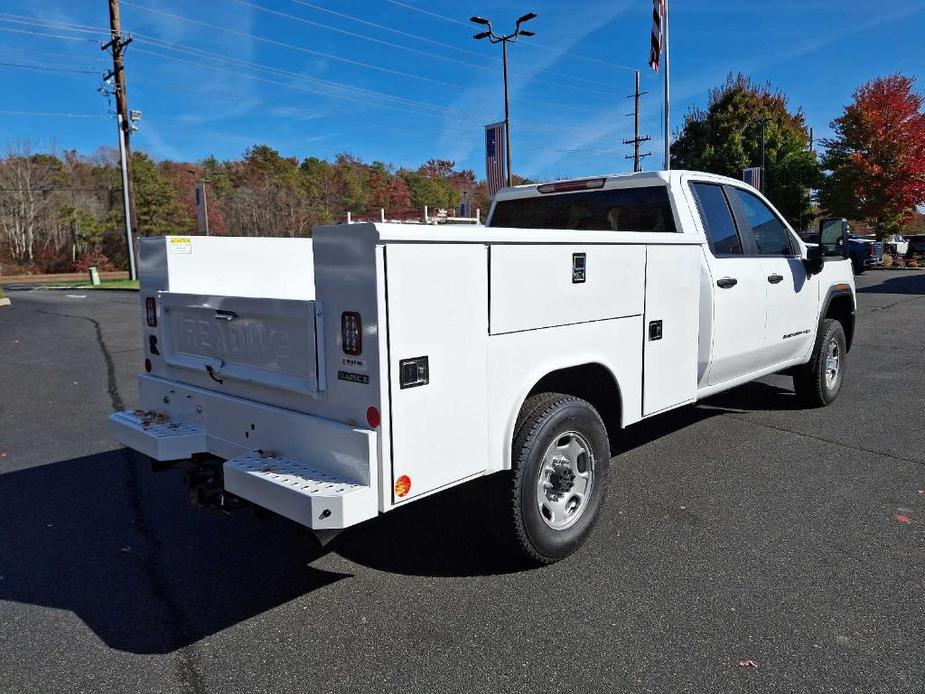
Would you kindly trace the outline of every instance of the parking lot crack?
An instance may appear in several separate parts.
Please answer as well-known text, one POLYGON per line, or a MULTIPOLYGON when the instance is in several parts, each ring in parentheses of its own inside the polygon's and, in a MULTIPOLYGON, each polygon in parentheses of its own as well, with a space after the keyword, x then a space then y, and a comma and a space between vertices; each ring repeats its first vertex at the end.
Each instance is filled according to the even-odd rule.
POLYGON ((908 298, 902 299, 887 305, 876 307, 866 311, 859 312, 859 315, 867 315, 876 312, 889 309, 911 302, 919 300, 925 297, 921 296, 916 296, 908 298))
MULTIPOLYGON (((183 611, 171 594, 170 585, 162 571, 164 547, 146 520, 138 471, 138 462, 131 451, 125 449, 122 456, 125 464, 128 497, 134 520, 134 527, 151 550, 144 553, 143 569, 148 580, 152 593, 164 608, 170 638, 173 644, 187 643, 185 622, 183 611)), ((113 358, 104 338, 100 322, 92 317, 40 310, 44 314, 86 321, 94 326, 97 342, 106 366, 107 376, 107 390, 113 411, 121 411, 125 409, 124 401, 118 389, 113 358)), ((189 646, 176 650, 179 659, 177 676, 184 689, 192 694, 202 694, 207 690, 196 667, 194 648, 189 646)))
POLYGON ((854 445, 828 438, 780 426, 754 421, 744 416, 727 415, 733 419, 752 425, 781 432, 794 434, 799 436, 834 445, 857 452, 861 452, 873 454, 904 462, 920 465, 925 465, 925 460, 922 459, 903 456, 881 450, 854 445))

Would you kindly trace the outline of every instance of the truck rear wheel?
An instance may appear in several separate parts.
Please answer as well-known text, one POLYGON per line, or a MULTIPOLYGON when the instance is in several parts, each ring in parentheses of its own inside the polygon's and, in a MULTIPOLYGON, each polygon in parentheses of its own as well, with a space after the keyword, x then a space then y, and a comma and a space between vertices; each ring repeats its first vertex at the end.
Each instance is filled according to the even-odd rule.
POLYGON ((835 400, 843 384, 847 363, 846 359, 847 353, 845 333, 840 322, 833 319, 826 319, 822 322, 810 362, 800 371, 793 375, 795 393, 808 407, 825 407, 835 400))
POLYGON ((574 396, 556 393, 543 393, 531 397, 525 402, 515 427, 512 455, 513 490, 512 506, 515 537, 520 550, 532 561, 550 565, 576 551, 588 537, 599 514, 606 496, 610 451, 606 429, 597 411, 587 402, 574 396))

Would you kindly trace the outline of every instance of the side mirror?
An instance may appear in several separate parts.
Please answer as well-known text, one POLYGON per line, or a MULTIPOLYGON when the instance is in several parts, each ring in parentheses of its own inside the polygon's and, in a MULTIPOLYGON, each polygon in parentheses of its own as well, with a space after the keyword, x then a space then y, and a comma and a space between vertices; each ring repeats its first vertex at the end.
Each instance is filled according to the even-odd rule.
POLYGON ((803 261, 807 274, 812 275, 818 274, 822 272, 824 264, 824 248, 820 245, 809 245, 806 250, 806 256, 803 261))
POLYGON ((839 218, 820 219, 818 241, 819 245, 822 246, 825 256, 848 258, 850 256, 848 240, 849 234, 849 227, 847 220, 839 218))

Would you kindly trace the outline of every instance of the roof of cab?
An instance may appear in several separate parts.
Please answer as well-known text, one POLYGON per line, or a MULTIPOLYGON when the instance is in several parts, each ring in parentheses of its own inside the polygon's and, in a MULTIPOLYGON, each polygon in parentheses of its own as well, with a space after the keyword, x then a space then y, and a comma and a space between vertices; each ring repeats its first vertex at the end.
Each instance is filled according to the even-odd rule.
MULTIPOLYGON (((496 193, 493 199, 498 200, 521 198, 544 194, 537 190, 539 186, 599 179, 605 179, 602 189, 636 186, 653 185, 667 185, 684 175, 692 175, 712 180, 741 184, 741 182, 727 177, 709 173, 684 170, 676 170, 662 171, 612 173, 595 176, 585 176, 573 178, 526 184, 503 188, 496 193)), ((556 193, 544 193, 555 195, 556 193)))

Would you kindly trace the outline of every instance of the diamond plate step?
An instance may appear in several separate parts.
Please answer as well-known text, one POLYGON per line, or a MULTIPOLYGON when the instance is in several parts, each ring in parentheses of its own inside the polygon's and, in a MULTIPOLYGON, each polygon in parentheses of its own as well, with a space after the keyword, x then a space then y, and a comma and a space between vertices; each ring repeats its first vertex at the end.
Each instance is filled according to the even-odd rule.
POLYGON ((227 491, 313 529, 341 529, 374 517, 379 510, 374 488, 347 480, 310 463, 257 452, 250 452, 224 462, 224 486, 227 491))
POLYGON ((109 428, 111 436, 124 445, 160 461, 180 460, 188 458, 195 453, 207 451, 205 431, 199 427, 182 422, 174 421, 160 414, 138 410, 113 413, 109 419, 109 428))

